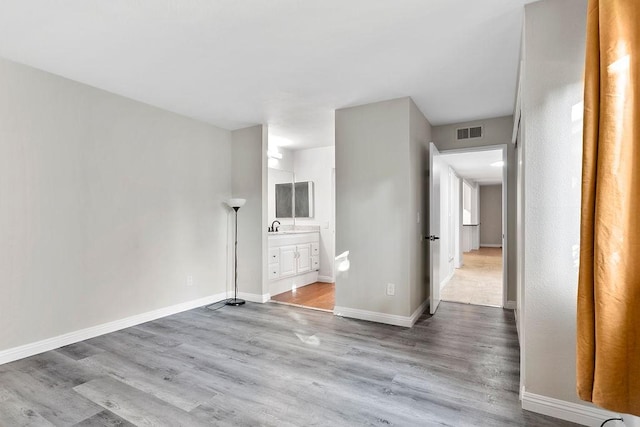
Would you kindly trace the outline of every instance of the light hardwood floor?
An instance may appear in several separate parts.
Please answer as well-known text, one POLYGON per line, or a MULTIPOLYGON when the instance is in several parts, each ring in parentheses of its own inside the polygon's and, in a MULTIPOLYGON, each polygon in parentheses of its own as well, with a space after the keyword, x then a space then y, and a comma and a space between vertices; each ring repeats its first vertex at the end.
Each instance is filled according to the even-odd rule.
POLYGON ((199 308, 0 366, 0 426, 129 426, 133 425, 172 426, 391 426, 567 426, 574 425, 521 410, 518 398, 519 356, 513 313, 495 308, 442 303, 434 317, 425 315, 410 329, 342 318, 328 313, 283 305, 249 303, 240 307, 227 307, 215 311, 199 308))
POLYGON ((316 282, 312 284, 298 288, 294 291, 289 291, 270 297, 273 301, 313 308, 325 310, 333 310, 335 303, 335 283, 316 282))
POLYGON ((503 305, 502 248, 481 247, 478 251, 464 252, 463 257, 463 268, 456 269, 452 278, 441 291, 441 299, 445 301, 457 302, 469 304, 484 305, 499 307, 503 305))

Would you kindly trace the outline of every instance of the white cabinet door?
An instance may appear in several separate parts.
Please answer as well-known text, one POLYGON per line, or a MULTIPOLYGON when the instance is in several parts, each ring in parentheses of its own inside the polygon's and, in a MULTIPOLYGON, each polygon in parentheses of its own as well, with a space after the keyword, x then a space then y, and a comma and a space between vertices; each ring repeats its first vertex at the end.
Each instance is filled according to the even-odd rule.
POLYGON ((279 276, 280 267, 279 263, 272 263, 274 264, 269 264, 268 269, 268 274, 269 280, 274 280, 280 277, 279 276))
POLYGON ((299 273, 303 273, 307 272, 311 270, 311 244, 303 244, 297 246, 298 259, 297 272, 299 273))
POLYGON ((296 274, 296 245, 290 246, 284 246, 280 248, 280 277, 284 277, 294 275, 296 274))
POLYGON ((277 247, 273 248, 269 248, 269 264, 279 263, 279 248, 277 247))

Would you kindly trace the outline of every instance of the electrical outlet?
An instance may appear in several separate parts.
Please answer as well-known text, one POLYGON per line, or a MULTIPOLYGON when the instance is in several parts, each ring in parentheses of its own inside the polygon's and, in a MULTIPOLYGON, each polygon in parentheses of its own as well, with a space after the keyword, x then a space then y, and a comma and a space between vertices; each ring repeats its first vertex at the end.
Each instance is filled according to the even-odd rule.
POLYGON ((186 283, 187 287, 189 287, 193 286, 193 276, 191 275, 187 275, 186 283))
POLYGON ((395 294, 395 284, 391 283, 388 283, 387 286, 386 290, 386 294, 389 296, 394 296, 395 294))

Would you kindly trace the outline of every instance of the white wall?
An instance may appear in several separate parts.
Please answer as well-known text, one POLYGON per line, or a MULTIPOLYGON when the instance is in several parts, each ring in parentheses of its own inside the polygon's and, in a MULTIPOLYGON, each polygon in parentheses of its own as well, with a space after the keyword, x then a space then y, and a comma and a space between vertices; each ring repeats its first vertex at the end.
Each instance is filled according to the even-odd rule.
POLYGON ((424 180, 424 168, 415 169, 421 162, 420 155, 430 131, 428 123, 409 98, 401 99, 336 110, 336 253, 350 251, 350 268, 347 274, 338 274, 336 280, 336 306, 385 314, 377 319, 385 321, 393 316, 410 316, 414 300, 426 296, 420 268, 424 260, 418 249, 425 246, 421 238, 424 222, 418 223, 416 219, 424 200, 421 187, 424 180), (395 297, 384 294, 388 282, 396 285, 395 297))
POLYGON ((336 167, 336 253, 350 251, 350 268, 347 274, 336 276, 336 306, 399 315, 409 315, 409 254, 407 216, 407 207, 409 203, 409 115, 408 99, 404 98, 338 110, 335 115, 336 127, 335 155, 336 167), (385 293, 387 283, 395 283, 397 295, 388 297, 385 293))
POLYGON ((462 252, 468 252, 474 250, 478 250, 480 246, 480 226, 478 225, 480 221, 479 212, 479 187, 476 182, 466 179, 462 179, 463 206, 462 213, 463 218, 462 225, 462 252))
POLYGON ((334 205, 334 188, 332 174, 335 167, 335 146, 293 151, 294 174, 296 182, 314 181, 314 218, 295 218, 296 225, 316 225, 320 227, 320 269, 318 274, 321 281, 333 282, 335 278, 334 273, 335 244, 334 205))
POLYGON ((442 159, 443 167, 440 178, 440 279, 441 290, 453 275, 455 271, 455 251, 456 247, 455 234, 455 224, 453 224, 454 210, 458 208, 457 203, 452 203, 452 198, 457 197, 457 193, 454 194, 453 185, 459 182, 456 173, 444 159, 442 159))
POLYGON ((269 158, 267 164, 268 168, 277 170, 293 172, 294 168, 294 158, 293 151, 279 147, 278 146, 277 151, 282 155, 282 159, 269 158))
POLYGON ((81 84, 5 60, 0 60, 0 239, 0 351, 222 292, 225 288, 227 268, 227 212, 223 202, 231 195, 230 132, 81 84), (188 286, 187 275, 193 278, 193 286, 188 286))
POLYGON ((502 244, 502 185, 479 185, 479 206, 480 234, 480 246, 500 247, 502 244))
MULTIPOLYGON (((266 257, 267 238, 266 233, 266 206, 263 201, 267 191, 267 173, 266 142, 263 137, 265 131, 262 125, 238 130, 232 132, 232 163, 231 172, 233 197, 245 198, 247 202, 238 212, 238 286, 243 298, 260 301, 267 300, 267 293, 264 289, 264 279, 266 275, 266 268, 263 261, 266 257)), ((233 210, 228 211, 233 215, 233 210)))
POLYGON ((281 225, 293 225, 294 221, 293 218, 276 218, 275 188, 275 184, 290 183, 294 183, 294 176, 293 171, 289 171, 277 169, 268 168, 268 194, 267 199, 268 212, 267 216, 269 228, 274 220, 278 220, 281 225))
POLYGON ((463 252, 462 231, 463 217, 462 219, 463 211, 462 207, 463 201, 463 181, 459 176, 455 175, 451 188, 453 193, 451 198, 452 202, 452 209, 454 213, 453 221, 452 221, 454 229, 454 235, 453 240, 455 241, 454 248, 454 268, 461 268, 463 264, 463 252))
POLYGON ((413 101, 409 97, 409 141, 410 149, 409 153, 410 205, 407 213, 409 228, 410 274, 409 313, 413 314, 429 298, 429 266, 428 261, 430 241, 424 238, 429 234, 429 211, 428 144, 431 140, 431 125, 413 101))
POLYGON ((267 161, 268 168, 267 183, 267 205, 268 207, 267 216, 268 227, 277 219, 283 225, 294 225, 294 218, 276 218, 275 213, 275 184, 287 182, 294 182, 294 156, 293 151, 280 147, 270 148, 268 149, 276 149, 282 155, 282 159, 269 158, 267 161))
POLYGON ((577 403, 575 373, 577 268, 578 260, 581 168, 582 108, 586 10, 587 2, 583 0, 567 0, 557 1, 543 0, 526 6, 525 21, 524 78, 522 88, 522 139, 526 172, 524 199, 524 257, 524 305, 523 309, 525 337, 523 350, 525 383, 525 390, 531 393, 577 403))

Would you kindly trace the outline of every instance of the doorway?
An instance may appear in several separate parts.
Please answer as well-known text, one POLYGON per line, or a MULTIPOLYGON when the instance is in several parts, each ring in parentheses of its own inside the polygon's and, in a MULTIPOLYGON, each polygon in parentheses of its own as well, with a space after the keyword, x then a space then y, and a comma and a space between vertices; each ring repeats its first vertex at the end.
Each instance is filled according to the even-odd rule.
POLYGON ((267 174, 267 252, 264 260, 268 274, 265 278, 265 286, 270 302, 332 312, 335 305, 334 255, 335 249, 335 184, 334 147, 326 147, 297 150, 290 150, 280 147, 275 148, 270 144, 268 154, 269 158, 267 174))
POLYGON ((505 250, 506 210, 506 147, 495 146, 460 150, 443 151, 440 155, 441 166, 440 205, 440 233, 442 237, 440 252, 440 277, 439 292, 441 300, 468 304, 503 307, 506 299, 506 254, 505 250))

